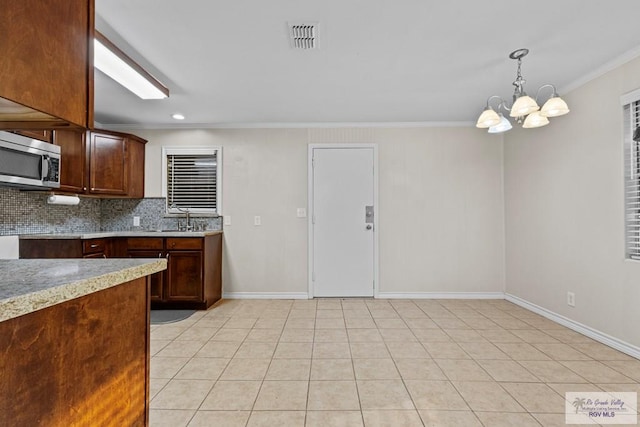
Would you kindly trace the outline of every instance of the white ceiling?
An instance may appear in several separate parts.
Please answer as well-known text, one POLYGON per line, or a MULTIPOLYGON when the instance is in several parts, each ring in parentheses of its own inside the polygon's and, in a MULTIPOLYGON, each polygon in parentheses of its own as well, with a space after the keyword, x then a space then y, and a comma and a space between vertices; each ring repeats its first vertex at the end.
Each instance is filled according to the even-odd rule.
POLYGON ((507 54, 524 46, 532 52, 524 59, 522 71, 531 95, 544 83, 553 83, 561 90, 574 88, 577 83, 604 65, 640 54, 640 0, 597 1, 593 0, 487 0, 483 1, 381 0, 96 0, 96 28, 171 89, 168 100, 141 100, 96 70, 95 84, 95 115, 100 124, 149 127, 194 126, 309 125, 315 123, 474 122, 490 94, 510 98, 517 65, 507 54), (287 21, 319 21, 319 50, 296 51, 289 47, 287 21), (188 118, 180 123, 169 117, 178 111, 188 118))

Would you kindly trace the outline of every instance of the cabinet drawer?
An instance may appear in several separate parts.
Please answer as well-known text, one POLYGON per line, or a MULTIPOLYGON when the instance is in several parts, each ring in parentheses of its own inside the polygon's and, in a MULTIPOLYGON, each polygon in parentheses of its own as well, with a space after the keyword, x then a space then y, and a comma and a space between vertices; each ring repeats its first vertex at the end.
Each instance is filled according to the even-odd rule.
POLYGON ((202 249, 203 245, 203 238, 167 238, 166 241, 167 244, 166 247, 167 250, 173 250, 186 249, 184 250, 202 249))
POLYGON ((91 254, 105 252, 106 250, 106 239, 90 239, 88 240, 83 240, 83 254, 91 254))
POLYGON ((127 238, 127 247, 129 250, 134 249, 163 249, 163 238, 127 238))

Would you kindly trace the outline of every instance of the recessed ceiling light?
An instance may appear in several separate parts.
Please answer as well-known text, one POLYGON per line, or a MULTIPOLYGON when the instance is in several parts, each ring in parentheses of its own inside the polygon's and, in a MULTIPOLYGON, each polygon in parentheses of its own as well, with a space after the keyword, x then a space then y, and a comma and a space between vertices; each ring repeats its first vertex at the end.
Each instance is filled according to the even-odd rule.
POLYGON ((177 113, 176 113, 172 115, 172 118, 176 120, 184 120, 185 118, 185 116, 181 114, 177 113))

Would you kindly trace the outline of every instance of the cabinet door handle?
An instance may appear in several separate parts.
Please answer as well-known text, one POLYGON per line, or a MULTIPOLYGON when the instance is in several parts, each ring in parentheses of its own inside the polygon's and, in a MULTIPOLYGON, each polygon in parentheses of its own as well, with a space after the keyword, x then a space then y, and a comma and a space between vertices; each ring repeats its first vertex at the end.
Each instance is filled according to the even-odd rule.
POLYGON ((170 255, 168 252, 166 255, 166 259, 168 260, 170 255))
POLYGON ((101 255, 104 256, 102 257, 106 259, 107 258, 106 254, 101 255))
POLYGON ((100 246, 96 244, 92 244, 91 243, 90 248, 96 248, 100 246))
POLYGON ((162 258, 162 253, 160 252, 158 256, 158 258, 162 258))

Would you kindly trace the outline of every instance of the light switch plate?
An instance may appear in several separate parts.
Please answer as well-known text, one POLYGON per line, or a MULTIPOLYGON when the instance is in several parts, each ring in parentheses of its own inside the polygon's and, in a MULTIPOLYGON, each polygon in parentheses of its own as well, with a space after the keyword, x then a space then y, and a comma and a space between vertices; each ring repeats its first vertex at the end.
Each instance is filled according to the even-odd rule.
POLYGON ((300 218, 305 218, 307 216, 305 208, 297 208, 297 217, 300 218))
POLYGON ((224 215, 224 225, 226 226, 230 226, 232 224, 231 217, 230 215, 226 215, 225 217, 224 215))
POLYGON ((259 216, 254 216, 254 225, 256 226, 260 226, 261 224, 261 217, 259 216))
POLYGON ((134 216, 133 219, 133 226, 140 226, 140 217, 138 216, 134 216))

